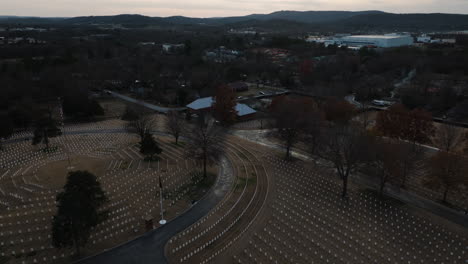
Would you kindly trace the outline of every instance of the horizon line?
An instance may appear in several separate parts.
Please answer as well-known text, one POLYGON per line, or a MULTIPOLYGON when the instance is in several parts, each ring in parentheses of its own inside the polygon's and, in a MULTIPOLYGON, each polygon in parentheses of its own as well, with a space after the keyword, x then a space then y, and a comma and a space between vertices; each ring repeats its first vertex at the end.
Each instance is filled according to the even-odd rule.
POLYGON ((308 10, 304 11, 294 10, 280 10, 267 13, 251 13, 243 15, 221 16, 202 17, 192 16, 177 15, 163 16, 159 16, 147 15, 139 13, 132 14, 130 13, 106 14, 79 15, 75 16, 45 16, 23 15, 0 15, 0 18, 14 17, 19 18, 35 18, 54 19, 52 18, 60 19, 64 19, 82 17, 98 17, 102 16, 105 17, 125 15, 132 15, 148 17, 155 18, 160 18, 183 17, 190 18, 209 19, 222 18, 237 17, 241 17, 253 15, 267 15, 279 12, 296 12, 300 13, 311 12, 365 12, 379 12, 389 14, 405 15, 412 14, 420 14, 424 15, 435 14, 463 15, 468 15, 468 13, 462 13, 440 12, 411 12, 405 13, 401 12, 391 12, 379 10, 361 10, 357 11, 347 10, 308 10))

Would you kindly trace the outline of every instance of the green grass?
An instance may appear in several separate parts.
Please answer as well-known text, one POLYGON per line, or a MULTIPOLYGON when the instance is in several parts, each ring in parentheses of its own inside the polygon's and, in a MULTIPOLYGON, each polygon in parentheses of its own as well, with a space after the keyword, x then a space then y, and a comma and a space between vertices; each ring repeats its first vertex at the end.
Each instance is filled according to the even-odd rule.
POLYGON ((47 153, 54 153, 58 151, 59 147, 57 146, 52 146, 54 147, 44 148, 43 147, 42 152, 47 153))
POLYGON ((126 161, 123 161, 120 167, 121 170, 124 170, 128 168, 129 164, 129 162, 125 160, 126 161))
POLYGON ((186 146, 186 143, 181 141, 179 141, 176 145, 176 142, 175 141, 171 141, 171 144, 177 147, 182 147, 186 146))

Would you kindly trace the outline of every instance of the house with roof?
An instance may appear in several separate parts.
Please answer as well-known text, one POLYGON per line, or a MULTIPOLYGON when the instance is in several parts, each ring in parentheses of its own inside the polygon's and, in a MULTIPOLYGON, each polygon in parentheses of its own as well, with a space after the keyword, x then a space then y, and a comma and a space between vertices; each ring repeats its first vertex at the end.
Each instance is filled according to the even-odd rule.
POLYGON ((227 86, 235 92, 241 92, 248 91, 249 89, 248 84, 244 82, 232 82, 234 83, 229 83, 227 86))
MULTIPOLYGON (((214 104, 215 100, 213 97, 207 97, 203 98, 200 98, 194 101, 186 106, 188 110, 192 113, 207 113, 211 112, 213 104, 214 104)), ((256 111, 247 105, 243 104, 237 103, 235 107, 237 120, 240 121, 247 120, 255 117, 256 111)))

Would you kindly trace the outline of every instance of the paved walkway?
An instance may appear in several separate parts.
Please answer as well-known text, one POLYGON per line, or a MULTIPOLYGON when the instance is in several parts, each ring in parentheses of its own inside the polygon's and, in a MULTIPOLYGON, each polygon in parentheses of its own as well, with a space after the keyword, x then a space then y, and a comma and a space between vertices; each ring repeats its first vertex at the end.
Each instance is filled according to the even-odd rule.
POLYGON ((107 90, 106 92, 108 92, 114 96, 123 100, 140 105, 150 109, 156 111, 163 113, 166 113, 170 111, 183 111, 187 109, 185 107, 175 108, 173 108, 163 107, 144 102, 145 101, 138 100, 121 94, 111 91, 107 90))
POLYGON ((158 264, 167 263, 164 252, 165 245, 169 239, 193 224, 208 213, 211 209, 219 203, 231 188, 234 180, 233 170, 230 163, 227 159, 222 159, 220 166, 220 172, 215 184, 207 195, 183 214, 169 222, 165 225, 154 230, 136 239, 109 250, 97 255, 75 262, 78 264, 137 264, 156 263, 158 264))

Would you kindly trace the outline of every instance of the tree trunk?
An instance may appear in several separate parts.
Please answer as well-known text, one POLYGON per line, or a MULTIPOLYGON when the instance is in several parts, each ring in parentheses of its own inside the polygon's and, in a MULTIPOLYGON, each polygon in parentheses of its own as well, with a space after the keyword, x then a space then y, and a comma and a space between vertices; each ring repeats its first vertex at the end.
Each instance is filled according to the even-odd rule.
POLYGON ((289 159, 290 157, 290 149, 291 147, 288 143, 286 151, 286 159, 289 159))
POLYGON ((405 161, 403 169, 403 179, 402 183, 400 187, 403 188, 405 188, 406 181, 407 175, 407 162, 405 161))
POLYGON ((177 134, 175 137, 176 145, 178 145, 178 140, 179 136, 177 134))
POLYGON ((404 173, 403 176, 403 180, 401 186, 399 187, 404 188, 405 188, 406 180, 406 173, 404 173))
POLYGON ((379 194, 380 198, 384 197, 383 196, 383 193, 385 185, 385 181, 382 181, 380 185, 379 194))
POLYGON ((342 198, 346 198, 347 196, 347 191, 348 179, 348 175, 347 175, 343 177, 343 183, 342 198))
POLYGON ((446 186, 443 197, 443 201, 444 203, 448 202, 445 200, 447 200, 448 190, 449 192, 449 188, 450 187, 446 186))
POLYGON ((47 127, 44 131, 44 139, 46 146, 47 151, 49 148, 49 141, 47 127))
POLYGON ((382 172, 382 176, 380 184, 379 193, 379 197, 382 198, 383 196, 384 189, 386 182, 386 176, 384 172, 382 172))
POLYGON ((73 240, 76 252, 76 254, 78 257, 81 256, 80 246, 79 245, 77 235, 76 229, 73 223, 73 222, 71 223, 72 227, 72 232, 73 240))
POLYGON ((207 158, 206 153, 204 153, 203 160, 203 170, 204 176, 206 179, 207 175, 207 158))

